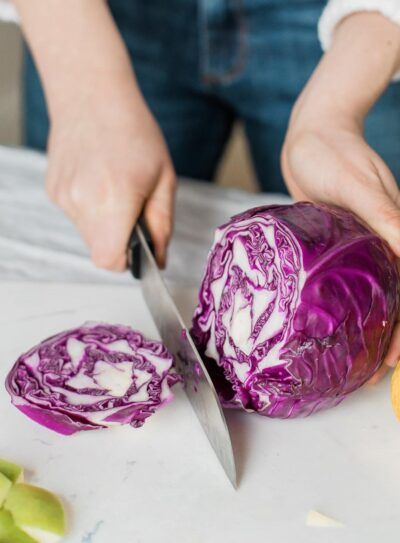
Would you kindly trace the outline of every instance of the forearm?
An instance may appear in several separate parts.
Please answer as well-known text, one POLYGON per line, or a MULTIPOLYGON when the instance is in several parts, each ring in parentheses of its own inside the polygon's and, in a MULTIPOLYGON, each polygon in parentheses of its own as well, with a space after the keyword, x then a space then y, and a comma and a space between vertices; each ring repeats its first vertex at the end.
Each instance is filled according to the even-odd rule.
POLYGON ((322 114, 328 115, 332 114, 342 116, 361 124, 366 114, 389 84, 394 74, 400 67, 400 27, 378 13, 356 13, 343 20, 336 30, 331 47, 322 59, 302 94, 294 112, 294 117, 307 104, 307 121, 318 123, 322 114))
POLYGON ((34 56, 44 87, 51 117, 67 108, 82 95, 87 98, 96 93, 98 83, 106 86, 108 81, 115 81, 116 77, 126 78, 126 74, 131 72, 130 62, 124 45, 104 0, 15 0, 25 35, 34 56))

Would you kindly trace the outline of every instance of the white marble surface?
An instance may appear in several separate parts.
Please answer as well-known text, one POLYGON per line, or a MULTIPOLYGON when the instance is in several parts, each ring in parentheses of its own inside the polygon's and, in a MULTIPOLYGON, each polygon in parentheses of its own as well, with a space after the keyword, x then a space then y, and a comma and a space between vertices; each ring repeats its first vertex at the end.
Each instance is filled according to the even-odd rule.
MULTIPOLYGON (((233 491, 208 444, 183 393, 177 389, 175 401, 152 417, 141 429, 124 428, 83 433, 70 437, 59 436, 27 419, 11 405, 2 383, 16 357, 37 342, 53 333, 89 320, 129 323, 149 336, 156 337, 156 332, 141 296, 139 286, 128 274, 120 276, 96 270, 89 262, 85 248, 71 224, 47 200, 42 186, 46 163, 43 156, 23 150, 0 148, 0 457, 8 457, 26 466, 29 481, 47 487, 60 494, 66 506, 68 521, 67 543, 239 543, 246 541, 265 543, 369 543, 398 541, 400 526, 399 502, 400 490, 400 427, 391 410, 388 378, 374 388, 365 387, 338 407, 303 420, 281 421, 235 412, 227 413, 242 481, 237 492, 233 491), (344 528, 330 529, 306 527, 306 519, 309 509, 315 509, 344 523, 344 528)), ((214 228, 232 214, 256 205, 285 201, 282 196, 249 195, 242 192, 183 182, 178 191, 176 232, 171 248, 167 279, 179 284, 174 293, 188 319, 193 307, 195 289, 181 286, 197 286, 214 228)))
MULTIPOLYGON (((60 436, 32 422, 13 407, 4 388, 0 385, 0 457, 8 457, 26 466, 29 481, 52 489, 62 497, 67 509, 68 535, 64 543, 209 543, 255 541, 277 543, 293 541, 297 543, 375 543, 378 539, 390 543, 398 540, 400 522, 399 509, 400 479, 400 426, 392 414, 389 397, 389 382, 388 378, 376 387, 362 389, 338 407, 303 420, 281 421, 231 411, 228 416, 240 473, 240 485, 236 493, 231 487, 208 444, 184 395, 177 389, 175 401, 152 417, 141 429, 123 428, 82 433, 69 437, 60 436), (344 528, 311 528, 304 525, 309 509, 315 509, 344 523, 344 528)), ((127 323, 154 337, 156 333, 138 287, 66 284, 0 283, 1 325, 0 360, 0 384, 18 355, 36 342, 53 333, 88 320, 102 320, 127 323)), ((189 315, 193 297, 188 290, 184 297, 180 291, 180 302, 189 315)))

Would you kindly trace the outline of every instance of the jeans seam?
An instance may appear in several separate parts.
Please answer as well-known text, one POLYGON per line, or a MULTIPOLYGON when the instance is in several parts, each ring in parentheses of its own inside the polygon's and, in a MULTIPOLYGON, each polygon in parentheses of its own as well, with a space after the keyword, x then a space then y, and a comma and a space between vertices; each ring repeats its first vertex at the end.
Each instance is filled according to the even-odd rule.
POLYGON ((246 66, 248 56, 247 37, 247 22, 243 0, 234 0, 236 7, 236 12, 238 27, 238 36, 239 40, 237 60, 231 68, 223 72, 214 72, 208 68, 208 64, 207 60, 209 59, 207 14, 203 8, 203 4, 202 0, 198 0, 199 6, 199 34, 201 42, 200 47, 200 69, 202 82, 206 84, 226 84, 231 82, 239 76, 244 70, 246 66))

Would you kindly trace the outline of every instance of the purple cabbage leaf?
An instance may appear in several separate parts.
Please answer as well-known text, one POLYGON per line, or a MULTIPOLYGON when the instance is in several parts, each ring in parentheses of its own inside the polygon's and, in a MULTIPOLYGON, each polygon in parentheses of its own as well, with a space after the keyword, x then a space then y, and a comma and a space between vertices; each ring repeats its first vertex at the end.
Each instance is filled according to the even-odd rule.
POLYGON ((239 407, 271 417, 285 418, 308 415, 318 410, 336 405, 370 378, 380 366, 386 352, 399 309, 399 279, 395 258, 388 245, 366 227, 351 213, 338 208, 301 202, 293 205, 259 207, 237 215, 216 231, 199 294, 199 302, 193 318, 192 335, 206 363, 225 407, 239 407))
POLYGON ((145 420, 159 408, 171 401, 173 397, 170 387, 181 379, 173 370, 173 358, 162 343, 145 339, 142 334, 124 325, 112 325, 100 323, 86 323, 82 326, 58 334, 42 342, 19 357, 6 379, 6 387, 15 406, 33 420, 61 434, 69 435, 81 430, 88 430, 126 424, 136 427, 142 426, 145 420))

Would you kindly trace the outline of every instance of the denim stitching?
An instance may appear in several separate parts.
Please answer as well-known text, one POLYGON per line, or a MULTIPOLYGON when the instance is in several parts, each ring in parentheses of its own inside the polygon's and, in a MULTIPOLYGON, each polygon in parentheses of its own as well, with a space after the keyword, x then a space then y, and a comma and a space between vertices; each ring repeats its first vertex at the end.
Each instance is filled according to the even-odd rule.
POLYGON ((210 52, 209 47, 209 34, 207 17, 207 13, 202 0, 198 0, 199 12, 199 25, 198 23, 200 44, 199 48, 200 56, 200 72, 203 83, 214 85, 219 85, 228 84, 241 75, 246 67, 248 54, 247 41, 247 24, 243 0, 232 0, 236 5, 235 11, 236 21, 238 26, 236 31, 238 39, 237 58, 233 66, 224 72, 218 72, 210 70, 209 65, 210 52))

